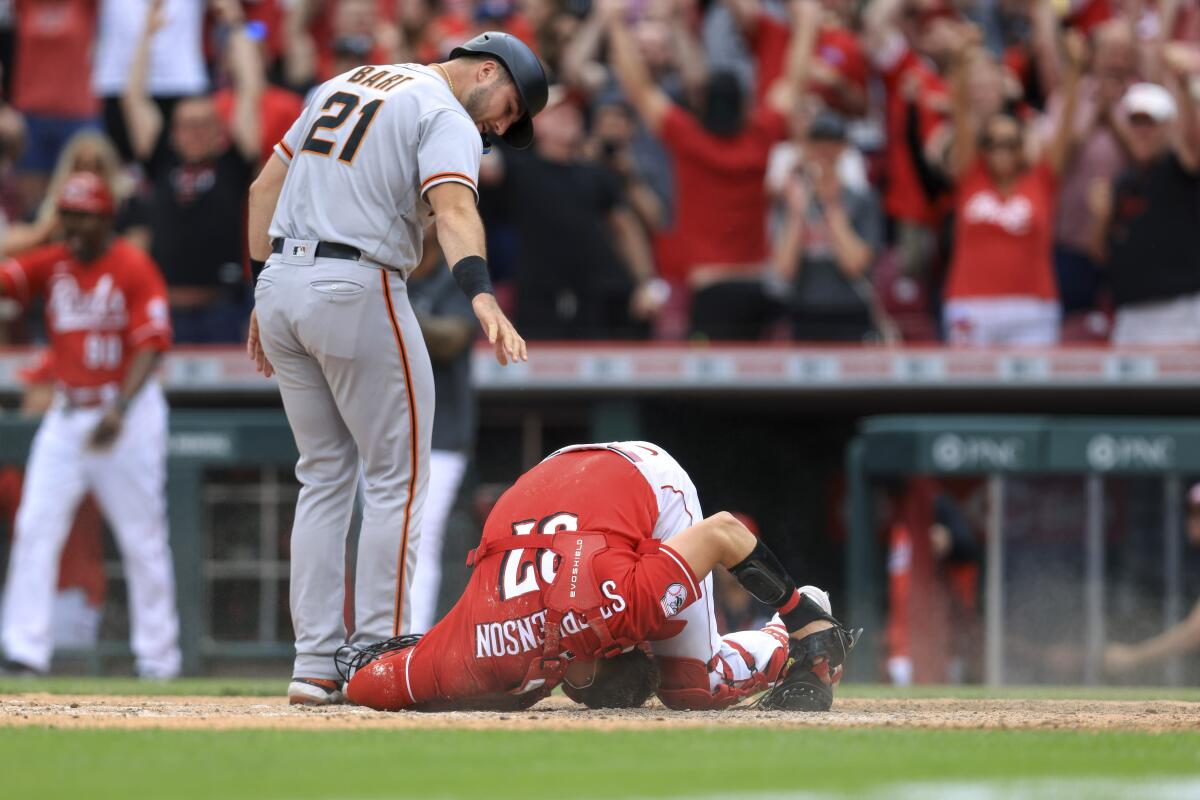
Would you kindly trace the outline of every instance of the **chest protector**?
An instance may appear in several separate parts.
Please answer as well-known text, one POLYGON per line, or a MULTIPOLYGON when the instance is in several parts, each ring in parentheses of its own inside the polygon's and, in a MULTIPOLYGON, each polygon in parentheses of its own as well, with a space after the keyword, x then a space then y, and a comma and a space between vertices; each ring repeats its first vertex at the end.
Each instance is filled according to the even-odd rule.
MULTIPOLYGON (((559 558, 555 578, 541 590, 546 613, 542 653, 532 661, 521 684, 512 694, 521 694, 537 691, 547 694, 561 681, 569 662, 564 656, 562 645, 562 622, 569 615, 588 627, 599 641, 596 656, 606 658, 616 656, 637 642, 613 637, 601 612, 606 600, 594 569, 594 558, 609 546, 605 534, 570 531, 553 534, 533 534, 509 537, 484 543, 468 554, 467 565, 473 567, 492 554, 518 549, 541 549, 553 551, 559 558)), ((639 542, 638 553, 658 550, 659 541, 650 539, 639 542)))

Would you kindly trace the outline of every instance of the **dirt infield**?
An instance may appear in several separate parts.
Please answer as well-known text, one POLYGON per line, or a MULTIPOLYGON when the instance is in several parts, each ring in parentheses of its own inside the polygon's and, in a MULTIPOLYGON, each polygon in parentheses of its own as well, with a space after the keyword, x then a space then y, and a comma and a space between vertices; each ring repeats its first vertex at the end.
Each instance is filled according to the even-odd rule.
POLYGON ((832 713, 804 714, 737 708, 719 712, 673 712, 657 705, 626 711, 586 711, 562 697, 551 697, 524 713, 462 712, 428 714, 412 713, 385 714, 347 705, 317 709, 290 707, 279 697, 145 697, 30 694, 0 697, 0 727, 45 726, 61 728, 178 729, 220 730, 257 728, 306 730, 442 728, 462 729, 597 730, 719 726, 952 728, 957 729, 1033 729, 1157 731, 1196 730, 1200 723, 1200 703, 1165 701, 912 699, 838 699, 832 713))

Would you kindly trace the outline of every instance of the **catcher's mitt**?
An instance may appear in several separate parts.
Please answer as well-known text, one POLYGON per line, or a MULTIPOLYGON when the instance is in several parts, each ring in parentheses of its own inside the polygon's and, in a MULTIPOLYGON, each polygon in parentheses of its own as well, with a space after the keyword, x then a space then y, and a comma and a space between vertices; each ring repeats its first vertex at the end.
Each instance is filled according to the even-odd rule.
POLYGON ((411 634, 396 637, 363 647, 348 645, 344 645, 337 650, 334 657, 338 672, 344 681, 349 682, 355 672, 375 660, 391 652, 408 648, 414 646, 421 637, 421 634, 411 634))
POLYGON ((790 639, 788 658, 781 679, 759 699, 758 707, 768 710, 809 711, 828 711, 832 707, 833 689, 840 680, 843 664, 862 634, 862 628, 851 630, 836 624, 831 628, 822 630, 800 639, 790 639))

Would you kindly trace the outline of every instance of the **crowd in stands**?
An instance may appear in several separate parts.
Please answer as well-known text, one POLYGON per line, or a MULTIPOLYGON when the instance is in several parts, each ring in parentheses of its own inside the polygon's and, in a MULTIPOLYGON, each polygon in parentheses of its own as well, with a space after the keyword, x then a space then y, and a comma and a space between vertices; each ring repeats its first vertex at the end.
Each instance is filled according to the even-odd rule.
MULTIPOLYGON (((528 152, 498 146, 482 160, 480 205, 488 228, 489 260, 501 297, 527 339, 777 340, 1034 346, 1079 341, 1149 344, 1200 344, 1200 125, 1200 2, 1193 0, 475 0, 0 0, 0 203, 4 218, 0 249, 10 256, 56 239, 55 193, 72 170, 97 171, 119 199, 118 230, 152 254, 167 278, 177 341, 188 344, 242 341, 251 298, 245 249, 245 197, 250 182, 319 83, 361 63, 434 62, 480 30, 505 29, 535 47, 554 85, 528 152)), ((0 344, 26 342, 38 334, 0 306, 0 344)))

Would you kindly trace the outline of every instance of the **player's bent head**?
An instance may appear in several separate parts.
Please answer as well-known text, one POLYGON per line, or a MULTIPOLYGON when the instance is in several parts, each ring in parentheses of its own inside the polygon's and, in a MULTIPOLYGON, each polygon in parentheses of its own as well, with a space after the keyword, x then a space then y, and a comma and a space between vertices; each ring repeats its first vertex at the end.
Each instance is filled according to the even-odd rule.
POLYGON ((491 133, 503 136, 515 125, 528 118, 523 109, 519 90, 514 80, 500 61, 488 56, 469 55, 456 58, 455 62, 464 62, 468 65, 473 81, 461 99, 463 107, 485 136, 491 133))
POLYGON ((634 708, 642 706, 659 687, 660 673, 656 660, 639 647, 635 647, 614 657, 597 661, 594 675, 589 685, 578 688, 567 682, 563 683, 564 692, 573 700, 593 709, 620 708, 634 708))
POLYGON ((546 107, 549 87, 544 68, 535 53, 519 39, 507 33, 487 31, 455 48, 450 53, 451 60, 473 59, 465 63, 474 67, 475 89, 464 98, 464 107, 477 123, 498 123, 500 129, 495 129, 510 146, 520 149, 528 146, 533 138, 532 118, 546 107), (493 100, 493 108, 485 108, 484 100, 493 100), (489 89, 491 96, 481 95, 479 90, 489 89), (515 107, 503 109, 511 100, 515 107), (493 78, 492 70, 503 74, 493 78))

